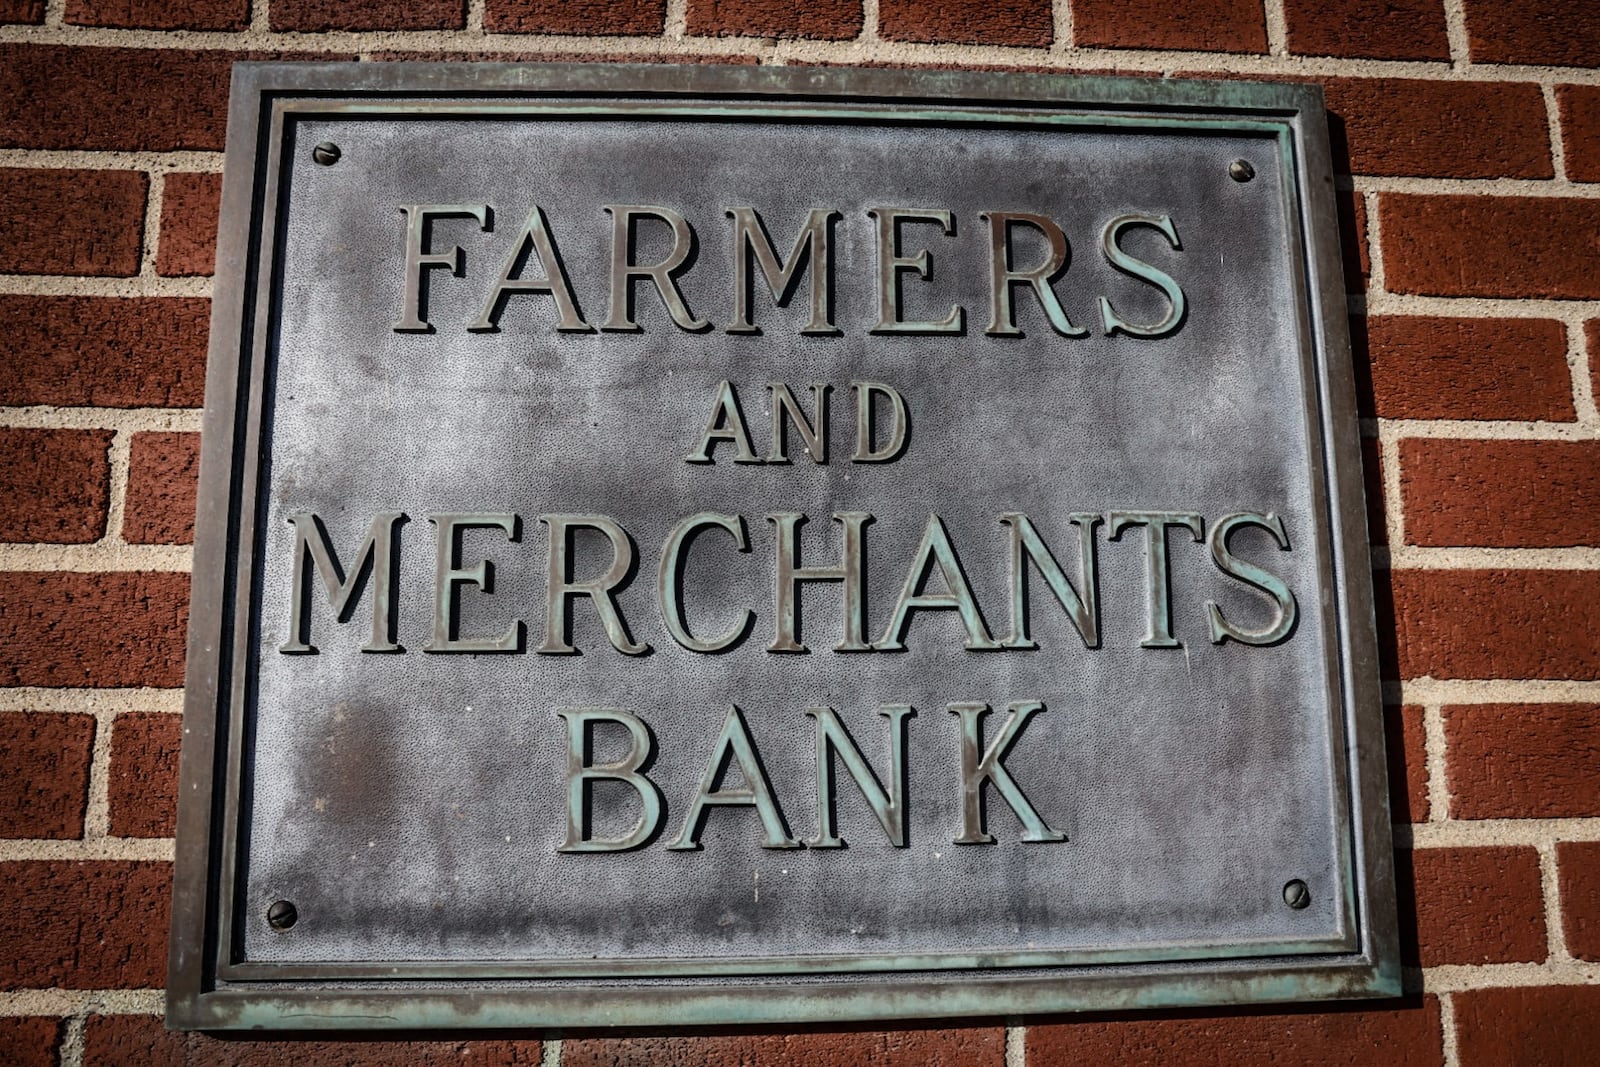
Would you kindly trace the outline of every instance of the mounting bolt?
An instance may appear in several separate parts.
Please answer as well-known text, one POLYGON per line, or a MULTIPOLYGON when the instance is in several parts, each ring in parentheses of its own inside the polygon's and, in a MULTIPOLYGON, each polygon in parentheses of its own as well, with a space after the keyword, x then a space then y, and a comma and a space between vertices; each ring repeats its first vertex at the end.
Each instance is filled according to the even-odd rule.
POLYGON ((341 157, 341 151, 337 145, 331 142, 323 142, 314 147, 311 154, 314 161, 322 166, 330 166, 338 162, 341 157))
MULTIPOLYGON (((1255 175, 1255 170, 1247 160, 1237 159, 1230 164, 1228 170, 1230 176, 1235 182, 1243 183, 1251 181, 1255 175)), ((337 158, 337 149, 335 149, 335 158, 337 158)))
POLYGON ((1295 879, 1285 884, 1283 888, 1283 900, 1291 909, 1300 910, 1305 908, 1311 903, 1311 896, 1308 886, 1303 880, 1295 879))
POLYGON ((297 911, 293 903, 285 900, 280 900, 272 903, 267 910, 267 920, 269 925, 276 930, 286 930, 292 927, 297 921, 297 911))

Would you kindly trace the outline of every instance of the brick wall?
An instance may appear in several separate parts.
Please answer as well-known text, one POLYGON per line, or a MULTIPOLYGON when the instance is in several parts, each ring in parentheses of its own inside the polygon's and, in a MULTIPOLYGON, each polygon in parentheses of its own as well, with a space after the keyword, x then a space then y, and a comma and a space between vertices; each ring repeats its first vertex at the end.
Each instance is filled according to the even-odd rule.
POLYGON ((1570 0, 812 0, 0 0, 0 913, 0 1062, 26 1064, 756 1063, 1028 1065, 1141 1062, 1494 1064, 1584 1062, 1600 1037, 1600 284, 1600 3, 1570 0), (1357 339, 1390 722, 1391 766, 1410 997, 1392 1004, 1069 1019, 977 1020, 957 1026, 552 1039, 260 1042, 163 1033, 161 1010, 195 462, 228 68, 233 59, 308 56, 374 61, 392 57, 634 59, 791 64, 879 64, 1309 79, 1324 84, 1336 119, 1352 321, 1357 339))

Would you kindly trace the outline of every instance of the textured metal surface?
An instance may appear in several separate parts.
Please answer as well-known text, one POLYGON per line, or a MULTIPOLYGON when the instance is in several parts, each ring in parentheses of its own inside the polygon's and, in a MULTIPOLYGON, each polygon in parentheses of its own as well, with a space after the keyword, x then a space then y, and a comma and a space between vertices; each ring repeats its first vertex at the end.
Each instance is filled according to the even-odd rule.
MULTIPOLYGON (((482 1025, 867 1017, 1393 992, 1395 960, 1375 668, 1348 362, 1337 273, 1321 106, 1303 89, 922 74, 399 66, 380 71, 245 66, 236 79, 209 390, 170 1015, 178 1025, 482 1025), (582 320, 606 321, 616 205, 661 205, 683 214, 698 242, 676 282, 703 331, 680 330, 648 283, 636 286, 637 332, 562 331, 548 295, 513 294, 494 332, 470 331, 534 204, 557 245, 582 320), (649 726, 662 825, 640 848, 604 853, 568 851, 569 724, 579 708, 623 709, 649 726), (1281 578, 1298 603, 1294 630, 1272 645, 1212 641, 1209 600, 1243 633, 1273 622, 1271 598, 1226 575, 1185 525, 1169 528, 1171 642, 1150 618, 1146 529, 1125 513, 1275 514, 1289 548, 1260 524, 1236 530, 1230 548, 1281 578), (627 633, 609 636, 586 598, 572 604, 571 655, 543 655, 551 515, 606 515, 632 538, 637 570, 615 592, 627 633), (814 209, 833 208, 833 334, 811 330, 805 285, 780 309, 754 278, 754 333, 734 332, 733 207, 757 211, 781 255, 814 209), (992 336, 988 212, 1030 212, 1058 221, 1072 252, 1053 289, 1080 336, 1060 336, 1026 285, 1014 289, 1019 336, 992 336), (1010 640, 1009 542, 1022 512, 1078 585, 1079 514, 1097 513, 1098 646, 1089 649, 1036 571, 1027 603, 1035 649, 971 649, 1010 640), (836 568, 848 512, 864 512, 864 635, 879 650, 834 652, 847 630, 838 582, 804 583, 796 654, 775 652, 778 514, 803 512, 801 565, 836 568), (374 573, 340 625, 314 575, 296 634, 294 569, 313 514, 347 568, 379 515, 394 514, 394 652, 373 615, 374 573), (830 707, 886 785, 890 707, 905 706, 904 845, 837 763, 833 825, 846 847, 761 848, 827 837, 819 828, 817 708, 830 707), (722 381, 736 388, 756 453, 768 452, 772 382, 786 383, 809 414, 813 383, 829 383, 828 463, 811 463, 791 426, 788 464, 736 464, 730 442, 690 464, 722 381), (963 844, 962 731, 973 703, 992 707, 969 763, 1003 730, 1009 707, 1039 704, 1003 761, 1045 828, 987 788, 987 844, 963 844), (960 332, 879 333, 877 209, 947 210, 953 224, 901 223, 903 253, 931 250, 931 277, 902 272, 905 319, 966 309, 960 332), (782 819, 767 828, 749 807, 708 807, 696 850, 684 824, 720 731, 746 726, 782 819), (942 520, 982 619, 928 609, 888 626, 930 515, 942 520), (464 249, 462 271, 427 270, 424 331, 393 329, 406 316, 404 204, 489 205, 493 211, 433 219, 430 250, 464 249), (1162 337, 1104 330, 1099 296, 1131 324, 1159 322, 1173 302, 1101 253, 1103 227, 1128 212, 1170 217, 1180 248, 1152 224, 1128 228, 1114 244, 1182 284, 1183 321, 1162 337), (911 432, 893 461, 857 464, 853 382, 883 382, 904 397, 911 432), (459 584, 459 635, 512 646, 488 655, 439 652, 453 634, 435 626, 435 569, 487 560, 493 585, 459 584), (664 613, 656 573, 674 524, 699 512, 743 517, 695 538, 664 613), (715 654, 683 647, 662 619, 680 611, 699 636, 736 636, 715 654), (480 516, 440 558, 434 540, 443 514, 480 516)), ((639 819, 639 794, 613 782, 594 789, 592 838, 621 837, 639 819)), ((582 529, 570 548, 578 577, 603 571, 614 546, 582 529)), ((665 258, 671 230, 640 220, 635 261, 665 258)), ((592 765, 624 759, 629 735, 616 724, 597 733, 592 765)), ((1015 263, 1044 262, 1045 235, 1019 227, 1015 263)))

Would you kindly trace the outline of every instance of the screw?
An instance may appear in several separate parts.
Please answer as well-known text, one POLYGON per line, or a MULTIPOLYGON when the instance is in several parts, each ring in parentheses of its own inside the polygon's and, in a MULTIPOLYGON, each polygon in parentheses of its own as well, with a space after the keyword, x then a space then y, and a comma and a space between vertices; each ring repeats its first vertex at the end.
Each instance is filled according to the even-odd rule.
POLYGON ((1295 879, 1285 884, 1283 888, 1283 900, 1291 909, 1300 910, 1305 908, 1311 903, 1311 896, 1308 886, 1303 880, 1295 879))
POLYGON ((297 911, 293 903, 284 900, 280 900, 272 903, 267 910, 267 922, 273 928, 279 930, 286 930, 292 927, 297 921, 297 911))
POLYGON ((1228 167, 1229 174, 1235 182, 1243 183, 1251 181, 1255 175, 1255 171, 1252 165, 1246 160, 1240 159, 1232 162, 1228 167))
POLYGON ((322 166, 330 166, 338 162, 341 157, 341 151, 337 145, 331 142, 323 142, 314 147, 311 154, 314 161, 322 166))

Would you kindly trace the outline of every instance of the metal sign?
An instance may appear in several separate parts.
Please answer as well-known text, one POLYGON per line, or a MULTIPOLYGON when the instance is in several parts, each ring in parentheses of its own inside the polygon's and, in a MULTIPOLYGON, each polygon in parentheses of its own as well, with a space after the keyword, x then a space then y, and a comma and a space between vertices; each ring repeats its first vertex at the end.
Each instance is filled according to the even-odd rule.
POLYGON ((192 617, 169 1019, 181 1027, 628 1025, 904 1017, 1396 994, 1398 968, 1371 592, 1325 118, 1311 87, 872 71, 611 67, 243 64, 235 74, 215 300, 192 617))

